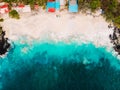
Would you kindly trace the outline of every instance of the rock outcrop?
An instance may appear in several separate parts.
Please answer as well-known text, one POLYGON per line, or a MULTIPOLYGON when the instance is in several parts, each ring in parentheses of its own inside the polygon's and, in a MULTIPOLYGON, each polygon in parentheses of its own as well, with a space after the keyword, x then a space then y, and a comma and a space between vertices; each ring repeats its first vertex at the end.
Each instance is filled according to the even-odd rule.
POLYGON ((1 55, 5 54, 8 50, 10 46, 10 44, 8 42, 8 38, 5 38, 5 31, 2 30, 2 27, 0 27, 0 55, 1 55))
POLYGON ((113 29, 113 34, 110 34, 109 37, 111 41, 112 44, 113 42, 114 47, 113 47, 116 52, 118 52, 119 56, 120 54, 120 28, 108 26, 108 27, 113 29))

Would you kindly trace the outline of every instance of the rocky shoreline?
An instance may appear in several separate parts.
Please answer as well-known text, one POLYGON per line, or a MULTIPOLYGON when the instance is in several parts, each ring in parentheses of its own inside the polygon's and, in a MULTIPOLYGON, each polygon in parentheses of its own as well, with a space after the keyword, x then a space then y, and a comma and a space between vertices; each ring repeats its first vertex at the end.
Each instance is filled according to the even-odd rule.
POLYGON ((111 41, 112 44, 113 42, 113 47, 116 52, 118 52, 119 56, 120 54, 120 28, 113 26, 110 25, 112 24, 108 25, 108 28, 111 28, 113 31, 113 33, 109 35, 109 37, 111 41))
POLYGON ((5 31, 2 30, 2 27, 0 27, 0 32, 1 30, 0 35, 0 55, 2 55, 6 53, 10 47, 10 43, 8 43, 8 38, 5 38, 5 31))

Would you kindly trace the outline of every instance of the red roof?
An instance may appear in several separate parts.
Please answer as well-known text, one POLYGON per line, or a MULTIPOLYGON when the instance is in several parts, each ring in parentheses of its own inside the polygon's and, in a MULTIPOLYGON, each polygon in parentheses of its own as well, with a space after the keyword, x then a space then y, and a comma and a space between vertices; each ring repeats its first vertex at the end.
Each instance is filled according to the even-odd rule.
POLYGON ((7 8, 9 6, 7 5, 4 5, 0 6, 0 8, 7 8))
POLYGON ((22 5, 18 5, 18 7, 22 8, 26 5, 20 4, 22 5))

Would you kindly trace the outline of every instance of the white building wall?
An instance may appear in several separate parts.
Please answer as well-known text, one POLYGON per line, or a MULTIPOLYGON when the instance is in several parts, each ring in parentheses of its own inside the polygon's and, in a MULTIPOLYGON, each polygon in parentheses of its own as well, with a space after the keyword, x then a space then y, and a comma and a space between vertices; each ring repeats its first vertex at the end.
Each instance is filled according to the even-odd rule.
POLYGON ((25 12, 31 12, 31 10, 30 5, 25 5, 25 6, 22 11, 25 12))
POLYGON ((8 10, 7 6, 6 8, 0 8, 0 13, 2 14, 7 13, 4 11, 8 11, 8 10))
POLYGON ((60 0, 60 5, 65 5, 66 4, 66 0, 60 0))

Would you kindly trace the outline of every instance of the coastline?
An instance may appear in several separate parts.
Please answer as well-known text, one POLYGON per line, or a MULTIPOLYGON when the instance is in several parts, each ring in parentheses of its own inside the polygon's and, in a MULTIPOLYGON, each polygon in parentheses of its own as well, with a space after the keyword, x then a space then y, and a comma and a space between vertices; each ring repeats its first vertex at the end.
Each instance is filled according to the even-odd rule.
POLYGON ((66 11, 59 12, 53 13, 48 13, 43 10, 42 10, 36 14, 29 13, 25 14, 22 14, 20 19, 18 20, 13 19, 9 18, 5 19, 3 23, 2 24, 3 28, 6 32, 6 37, 13 41, 17 40, 22 37, 25 37, 29 40, 27 41, 34 40, 50 40, 54 42, 57 42, 62 41, 67 43, 72 42, 85 43, 90 42, 94 43, 97 47, 106 47, 108 50, 113 51, 113 45, 111 42, 110 44, 109 35, 114 32, 108 28, 108 24, 103 17, 104 16, 94 17, 90 15, 86 15, 81 13, 73 14, 71 14, 66 11), (59 17, 56 16, 59 15, 59 17))
POLYGON ((119 90, 120 78, 120 13, 119 9, 120 3, 117 2, 117 0, 81 0, 54 0, 24 1, 13 1, 10 0, 5 2, 1 1, 0 6, 0 37, 1 40, 0 45, 0 53, 3 53, 6 48, 5 54, 0 55, 0 90, 62 90, 97 90, 119 90), (61 2, 65 1, 61 7, 61 2))

